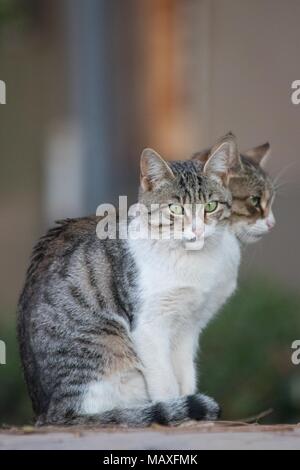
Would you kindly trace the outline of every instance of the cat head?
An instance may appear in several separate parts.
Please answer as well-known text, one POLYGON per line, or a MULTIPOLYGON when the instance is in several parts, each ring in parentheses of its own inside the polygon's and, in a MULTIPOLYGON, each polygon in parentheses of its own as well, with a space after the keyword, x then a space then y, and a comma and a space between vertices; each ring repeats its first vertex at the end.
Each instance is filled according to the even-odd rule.
MULTIPOLYGON (((231 171, 229 182, 229 188, 232 194, 232 213, 230 217, 230 221, 234 232, 242 243, 251 243, 255 242, 270 231, 275 226, 275 219, 272 210, 272 206, 275 194, 275 188, 270 178, 264 170, 264 165, 270 153, 270 145, 267 143, 240 154, 240 165, 231 171)), ((205 165, 206 161, 210 158, 211 150, 207 149, 196 154, 191 158, 201 162, 205 165)))
POLYGON ((152 149, 145 149, 142 154, 140 163, 141 175, 139 197, 139 202, 144 205, 153 217, 148 219, 150 225, 157 224, 161 230, 169 226, 172 240, 182 240, 186 248, 193 249, 200 249, 201 244, 217 235, 228 221, 231 211, 232 198, 228 185, 230 170, 236 166, 238 162, 235 139, 228 136, 217 143, 204 165, 196 160, 177 161, 167 162, 152 149))

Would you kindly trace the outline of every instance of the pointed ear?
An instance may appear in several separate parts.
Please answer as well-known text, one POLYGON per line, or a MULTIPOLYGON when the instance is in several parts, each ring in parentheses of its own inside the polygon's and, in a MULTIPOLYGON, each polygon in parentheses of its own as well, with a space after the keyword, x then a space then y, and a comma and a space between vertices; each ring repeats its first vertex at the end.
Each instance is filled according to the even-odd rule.
POLYGON ((150 190, 157 184, 158 184, 164 180, 169 180, 174 178, 174 175, 170 167, 166 161, 156 152, 149 148, 147 148, 142 151, 140 162, 140 178, 141 188, 145 191, 150 190))
POLYGON ((261 145, 249 150, 242 155, 244 155, 252 160, 258 165, 262 167, 264 167, 271 153, 271 148, 269 142, 265 143, 266 144, 261 145))
POLYGON ((204 167, 203 172, 208 175, 213 176, 217 176, 226 182, 232 170, 236 171, 241 165, 240 156, 238 150, 235 136, 231 133, 229 133, 220 140, 212 149, 209 157, 204 167))

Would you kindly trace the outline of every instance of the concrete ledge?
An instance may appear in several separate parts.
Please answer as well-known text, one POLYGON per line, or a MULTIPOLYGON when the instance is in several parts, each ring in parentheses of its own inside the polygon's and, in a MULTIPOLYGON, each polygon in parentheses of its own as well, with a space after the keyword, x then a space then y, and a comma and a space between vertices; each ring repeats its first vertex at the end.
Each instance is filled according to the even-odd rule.
POLYGON ((190 450, 247 449, 300 450, 300 424, 293 426, 288 425, 268 426, 226 422, 210 423, 200 423, 190 422, 178 427, 168 428, 160 426, 153 426, 147 429, 109 428, 84 428, 80 427, 68 428, 48 428, 38 429, 28 426, 21 428, 4 429, 0 431, 0 450, 42 449, 73 450, 89 449, 94 450, 190 450))

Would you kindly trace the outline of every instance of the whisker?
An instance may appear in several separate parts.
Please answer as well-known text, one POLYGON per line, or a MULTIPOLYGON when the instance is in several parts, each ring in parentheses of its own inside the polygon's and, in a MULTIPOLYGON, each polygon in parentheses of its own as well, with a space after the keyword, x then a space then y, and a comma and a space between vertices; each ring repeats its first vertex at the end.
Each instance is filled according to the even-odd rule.
POLYGON ((285 182, 286 183, 282 183, 274 187, 274 189, 276 193, 276 195, 283 189, 287 189, 287 186, 290 186, 289 183, 285 182))
POLYGON ((273 184, 276 186, 280 179, 289 169, 295 166, 297 162, 295 161, 292 162, 288 164, 280 170, 276 177, 273 180, 273 184))
MULTIPOLYGON (((278 192, 276 189, 276 199, 286 196, 287 192, 286 194, 286 191, 282 191, 281 188, 278 192)), ((285 189, 287 188, 282 188, 285 189)))
POLYGON ((298 185, 298 183, 296 179, 291 179, 289 180, 280 182, 280 183, 275 184, 274 189, 276 193, 276 195, 280 194, 280 192, 283 188, 284 192, 285 192, 289 189, 294 185, 298 185))

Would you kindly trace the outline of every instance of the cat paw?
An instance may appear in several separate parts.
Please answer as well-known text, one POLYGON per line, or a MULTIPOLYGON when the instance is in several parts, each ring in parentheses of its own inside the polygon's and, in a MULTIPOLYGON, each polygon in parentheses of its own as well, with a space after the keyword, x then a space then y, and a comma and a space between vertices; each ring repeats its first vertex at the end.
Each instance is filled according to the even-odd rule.
POLYGON ((190 395, 187 398, 188 411, 189 419, 200 421, 201 420, 214 421, 220 418, 221 414, 221 409, 217 402, 213 399, 205 395, 199 393, 199 394, 190 395))

